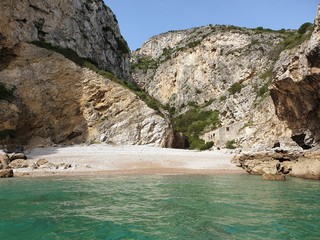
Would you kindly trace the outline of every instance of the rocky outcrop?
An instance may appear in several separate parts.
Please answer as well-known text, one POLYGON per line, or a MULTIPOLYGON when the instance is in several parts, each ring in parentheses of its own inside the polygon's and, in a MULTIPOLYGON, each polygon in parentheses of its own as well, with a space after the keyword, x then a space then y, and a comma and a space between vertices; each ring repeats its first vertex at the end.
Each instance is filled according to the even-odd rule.
POLYGON ((97 143, 104 142, 118 144, 148 144, 165 147, 174 146, 175 135, 168 120, 161 116, 160 112, 152 109, 128 88, 124 81, 118 79, 131 80, 129 68, 129 50, 125 41, 121 36, 115 15, 111 11, 101 0, 68 0, 63 2, 48 0, 35 0, 11 1, 5 0, 0 2, 0 80, 0 92, 5 94, 0 95, 0 144, 9 148, 28 145, 32 147, 59 144, 97 143))
POLYGON ((10 56, 10 49, 16 44, 22 42, 30 42, 37 41, 49 43, 54 46, 58 46, 67 49, 71 49, 78 53, 81 57, 90 59, 96 63, 99 67, 112 72, 116 75, 125 79, 130 80, 129 65, 129 48, 120 33, 116 17, 102 0, 68 0, 64 1, 44 0, 1 0, 0 5, 0 37, 6 47, 0 53, 10 56))
POLYGON ((10 89, 14 89, 14 99, 0 100, 8 112, 0 117, 1 122, 6 129, 11 131, 3 140, 4 144, 17 143, 25 145, 39 146, 57 144, 67 144, 101 142, 105 142, 117 144, 149 144, 166 147, 170 147, 173 143, 173 132, 168 121, 161 116, 127 88, 87 68, 80 67, 60 54, 26 43, 19 43, 14 49, 15 59, 4 69, 0 73, 0 80, 10 89))
POLYGON ((316 146, 320 141, 320 130, 319 126, 320 116, 320 109, 319 107, 320 97, 320 26, 320 8, 316 19, 314 31, 309 41, 305 42, 301 45, 282 53, 276 64, 275 70, 276 74, 272 84, 271 93, 276 109, 277 115, 280 119, 285 122, 292 131, 292 137, 303 149, 309 149, 316 146))
POLYGON ((142 47, 133 53, 132 62, 134 80, 147 92, 169 108, 174 109, 173 117, 185 112, 191 107, 197 105, 202 111, 219 110, 220 129, 210 128, 209 124, 203 133, 202 138, 207 141, 212 141, 218 147, 225 147, 228 141, 234 140, 239 147, 258 150, 271 149, 275 142, 280 142, 282 147, 297 146, 291 139, 291 130, 287 128, 286 124, 281 122, 275 114, 275 108, 268 91, 272 78, 272 69, 277 53, 279 45, 291 32, 281 31, 274 31, 263 29, 248 29, 231 26, 208 26, 181 31, 173 31, 153 37, 144 43, 142 47))
MULTIPOLYGON (((224 94, 229 96, 228 88, 235 83, 246 85, 247 89, 244 89, 243 94, 252 94, 253 84, 262 85, 264 80, 259 76, 270 68, 270 60, 268 56, 273 48, 282 40, 283 34, 275 32, 261 32, 229 26, 208 26, 182 31, 170 32, 156 36, 147 41, 140 49, 133 53, 134 80, 140 84, 145 90, 164 104, 169 104, 177 108, 187 104, 193 101, 199 104, 204 104, 210 100, 217 99, 224 94)), ((252 103, 248 102, 246 106, 240 106, 247 109, 252 103)), ((240 116, 244 109, 235 114, 240 116)), ((234 96, 239 102, 240 96, 234 96)))
POLYGON ((275 180, 278 178, 282 179, 284 175, 295 177, 310 179, 320 179, 320 152, 291 152, 281 151, 277 151, 246 154, 242 154, 235 157, 233 160, 237 165, 245 170, 250 174, 256 175, 260 175, 264 176, 264 179, 271 180, 275 180))

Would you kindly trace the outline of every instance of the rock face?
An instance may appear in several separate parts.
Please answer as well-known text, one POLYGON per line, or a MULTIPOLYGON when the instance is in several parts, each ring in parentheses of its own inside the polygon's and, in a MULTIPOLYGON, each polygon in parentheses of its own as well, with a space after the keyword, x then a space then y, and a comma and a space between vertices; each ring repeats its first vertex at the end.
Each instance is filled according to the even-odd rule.
POLYGON ((169 121, 159 115, 160 113, 152 109, 119 80, 114 75, 130 80, 129 65, 129 50, 119 31, 115 16, 107 6, 100 0, 67 0, 63 1, 41 0, 5 0, 0 2, 0 70, 0 144, 10 146, 14 145, 44 146, 55 144, 73 144, 80 143, 105 142, 117 144, 149 144, 158 146, 169 147, 174 146, 175 136, 169 121), (102 71, 94 67, 92 63, 96 63, 101 68, 106 69, 112 73, 102 71))
POLYGON ((70 144, 88 142, 108 142, 118 144, 151 144, 159 146, 171 146, 173 133, 169 122, 157 114, 157 112, 150 108, 128 89, 86 68, 79 67, 74 63, 61 55, 26 43, 19 43, 14 50, 15 58, 8 67, 0 72, 0 80, 10 88, 15 88, 14 93, 15 98, 11 101, 0 101, 6 105, 14 119, 7 118, 8 113, 0 116, 1 121, 12 130, 12 140, 24 144, 28 143, 32 145, 60 143, 70 144))
POLYGON ((271 93, 276 109, 277 114, 280 119, 286 122, 288 126, 292 131, 293 138, 303 149, 308 149, 318 144, 320 140, 320 130, 319 126, 320 116, 320 110, 319 106, 320 98, 320 10, 318 10, 318 15, 315 21, 315 27, 310 40, 299 46, 291 50, 283 52, 276 64, 275 70, 276 76, 272 84, 271 93))
POLYGON ((208 26, 181 31, 174 31, 155 36, 144 43, 142 47, 133 53, 132 62, 134 80, 146 91, 157 99, 163 104, 175 109, 175 116, 185 112, 191 106, 196 105, 205 110, 219 110, 221 126, 218 130, 207 128, 202 138, 208 141, 213 141, 217 147, 225 147, 226 141, 235 140, 239 147, 246 148, 254 148, 258 150, 267 148, 271 149, 275 142, 281 142, 282 146, 295 145, 290 138, 291 134, 285 123, 281 123, 275 113, 274 105, 268 91, 272 78, 272 69, 277 56, 277 51, 279 44, 290 32, 240 28, 232 26, 208 26), (264 139, 269 139, 268 143, 264 139))
POLYGON ((48 0, 2 0, 0 3, 0 26, 1 24, 0 36, 5 36, 5 45, 12 46, 20 42, 25 42, 40 41, 64 48, 72 49, 78 53, 81 57, 88 58, 95 62, 99 67, 110 71, 118 76, 128 80, 130 79, 129 66, 129 50, 127 45, 120 33, 116 17, 108 7, 104 4, 102 0, 66 0, 62 1, 48 0))
POLYGON ((289 153, 285 151, 276 151, 274 152, 255 153, 247 154, 243 154, 236 156, 233 160, 237 165, 245 170, 250 174, 257 175, 262 175, 264 179, 269 180, 283 180, 283 176, 288 175, 294 177, 320 180, 320 155, 319 151, 313 152, 295 152, 289 153))

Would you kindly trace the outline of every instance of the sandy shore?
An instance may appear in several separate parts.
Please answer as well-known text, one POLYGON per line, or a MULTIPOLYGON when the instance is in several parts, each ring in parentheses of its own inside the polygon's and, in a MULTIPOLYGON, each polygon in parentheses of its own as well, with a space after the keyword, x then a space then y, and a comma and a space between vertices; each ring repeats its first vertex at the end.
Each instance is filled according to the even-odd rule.
POLYGON ((62 175, 87 175, 110 174, 203 174, 226 173, 241 173, 244 171, 231 163, 233 155, 219 151, 196 151, 173 149, 169 149, 147 146, 121 146, 99 145, 91 145, 89 146, 75 146, 59 148, 58 147, 44 148, 38 148, 26 153, 29 161, 35 161, 39 159, 45 159, 52 163, 57 164, 63 163, 70 164, 72 168, 64 169, 19 169, 15 170, 15 176, 39 176, 62 175))

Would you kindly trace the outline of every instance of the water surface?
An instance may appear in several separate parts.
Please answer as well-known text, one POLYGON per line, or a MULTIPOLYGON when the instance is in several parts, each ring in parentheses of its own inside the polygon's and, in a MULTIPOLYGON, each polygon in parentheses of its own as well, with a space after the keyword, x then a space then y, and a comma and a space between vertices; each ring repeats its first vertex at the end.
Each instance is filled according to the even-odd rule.
POLYGON ((263 181, 258 177, 241 174, 232 175, 163 175, 78 177, 4 179, 0 181, 0 239, 8 240, 15 239, 33 240, 42 239, 196 239, 320 239, 320 182, 292 178, 284 182, 273 182, 263 181))

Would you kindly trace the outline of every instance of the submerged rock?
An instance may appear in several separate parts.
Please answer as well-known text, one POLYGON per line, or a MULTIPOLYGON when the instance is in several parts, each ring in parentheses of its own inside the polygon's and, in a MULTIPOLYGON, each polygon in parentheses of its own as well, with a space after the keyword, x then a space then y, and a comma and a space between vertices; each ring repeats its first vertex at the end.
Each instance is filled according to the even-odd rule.
POLYGON ((285 181, 286 179, 285 175, 283 174, 263 174, 262 177, 263 180, 279 181, 285 181))

